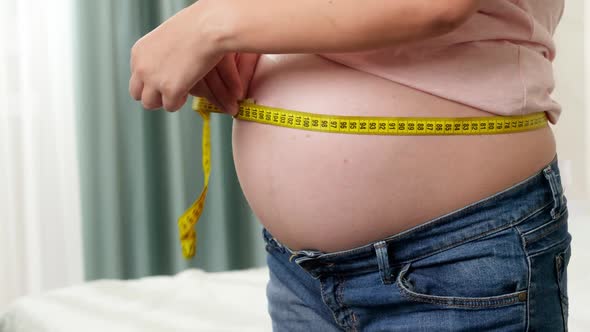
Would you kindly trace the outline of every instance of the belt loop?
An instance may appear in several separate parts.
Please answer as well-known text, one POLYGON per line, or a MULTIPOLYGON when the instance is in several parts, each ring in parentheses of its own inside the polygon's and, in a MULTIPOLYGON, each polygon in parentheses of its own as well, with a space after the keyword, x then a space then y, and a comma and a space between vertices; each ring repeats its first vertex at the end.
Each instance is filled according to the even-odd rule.
POLYGON ((551 164, 543 170, 545 178, 549 181, 550 186, 554 203, 554 205, 550 213, 553 219, 557 219, 559 217, 558 213, 561 212, 563 203, 563 189, 559 178, 559 174, 556 170, 552 169, 551 164))
POLYGON ((387 249, 386 243, 382 240, 375 243, 374 245, 381 278, 384 284, 388 284, 392 283, 392 276, 387 249))

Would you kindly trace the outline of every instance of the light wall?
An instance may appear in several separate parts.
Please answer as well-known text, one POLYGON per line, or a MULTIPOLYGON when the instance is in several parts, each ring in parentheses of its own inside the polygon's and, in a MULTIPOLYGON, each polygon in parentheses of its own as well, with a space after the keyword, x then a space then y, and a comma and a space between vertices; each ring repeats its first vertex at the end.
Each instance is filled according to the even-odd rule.
POLYGON ((556 86, 554 99, 562 105, 563 111, 557 125, 553 128, 556 135, 558 156, 562 175, 562 180, 568 200, 590 200, 590 114, 587 108, 590 97, 586 78, 590 77, 590 71, 586 63, 590 53, 590 35, 588 26, 584 24, 584 17, 590 18, 590 6, 584 4, 584 0, 566 0, 566 8, 561 22, 557 29, 555 36, 557 47, 557 57, 554 62, 556 86))

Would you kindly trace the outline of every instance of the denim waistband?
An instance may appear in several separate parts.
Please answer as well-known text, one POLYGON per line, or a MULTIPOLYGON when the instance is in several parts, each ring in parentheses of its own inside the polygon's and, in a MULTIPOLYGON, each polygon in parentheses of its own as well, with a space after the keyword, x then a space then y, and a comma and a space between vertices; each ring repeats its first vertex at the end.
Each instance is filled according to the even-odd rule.
POLYGON ((347 250, 332 252, 326 252, 314 250, 293 250, 278 241, 266 228, 261 229, 266 243, 291 256, 289 260, 296 263, 316 278, 321 271, 327 270, 344 273, 348 270, 356 272, 377 269, 379 264, 376 250, 386 250, 386 255, 392 268, 455 246, 470 240, 476 239, 506 228, 514 226, 536 212, 551 207, 550 214, 555 220, 562 214, 566 204, 560 179, 557 157, 556 154, 552 161, 540 171, 512 186, 478 201, 404 231, 375 242, 347 250), (516 206, 510 202, 519 202, 516 206), (375 259, 362 259, 367 257, 372 257, 375 259))

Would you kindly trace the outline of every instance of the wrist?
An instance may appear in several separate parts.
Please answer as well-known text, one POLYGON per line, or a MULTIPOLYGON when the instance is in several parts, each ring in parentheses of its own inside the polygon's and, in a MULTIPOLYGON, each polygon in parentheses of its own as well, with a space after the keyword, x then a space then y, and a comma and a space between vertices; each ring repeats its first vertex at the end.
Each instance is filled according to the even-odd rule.
POLYGON ((205 44, 209 47, 212 53, 219 55, 237 51, 231 45, 234 37, 235 17, 235 13, 230 7, 226 5, 227 1, 221 0, 200 0, 192 5, 192 10, 195 10, 197 19, 197 28, 199 39, 196 46, 202 48, 205 44))

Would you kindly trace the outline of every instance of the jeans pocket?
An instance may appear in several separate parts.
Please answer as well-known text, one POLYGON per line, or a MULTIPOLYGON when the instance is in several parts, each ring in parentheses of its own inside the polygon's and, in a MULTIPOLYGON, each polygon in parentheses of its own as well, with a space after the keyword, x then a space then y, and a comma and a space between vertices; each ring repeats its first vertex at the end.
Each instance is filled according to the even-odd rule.
POLYGON ((571 245, 567 245, 566 249, 556 254, 554 259, 557 285, 559 291, 564 331, 568 330, 567 324, 568 320, 568 313, 569 303, 567 289, 567 269, 571 255, 571 245))
POLYGON ((528 271, 525 254, 521 250, 518 233, 510 228, 474 241, 464 243, 456 247, 405 264, 401 269, 395 281, 401 295, 412 302, 420 302, 448 308, 473 309, 483 309, 496 308, 519 304, 525 304, 528 299, 527 285, 528 277, 528 271))
POLYGON ((406 274, 411 264, 407 264, 402 270, 397 279, 396 283, 402 295, 411 300, 418 302, 427 303, 450 308, 475 309, 486 309, 502 307, 516 304, 520 302, 526 302, 527 298, 527 291, 525 290, 512 292, 504 294, 484 297, 445 296, 422 293, 414 290, 415 285, 411 279, 407 278, 406 274))

